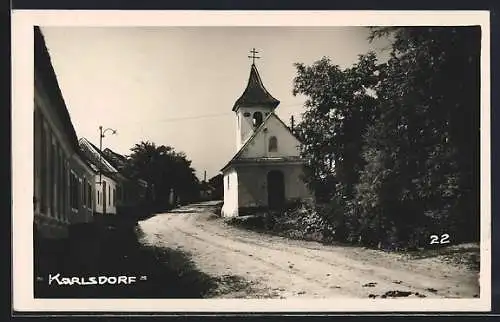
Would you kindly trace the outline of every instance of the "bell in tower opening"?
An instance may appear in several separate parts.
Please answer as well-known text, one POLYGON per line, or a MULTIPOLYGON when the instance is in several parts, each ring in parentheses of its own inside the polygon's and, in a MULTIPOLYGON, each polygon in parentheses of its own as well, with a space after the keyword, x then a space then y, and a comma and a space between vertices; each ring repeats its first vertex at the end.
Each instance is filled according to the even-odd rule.
POLYGON ((258 111, 253 113, 253 124, 254 128, 258 127, 261 123, 262 125, 263 118, 262 113, 258 111))

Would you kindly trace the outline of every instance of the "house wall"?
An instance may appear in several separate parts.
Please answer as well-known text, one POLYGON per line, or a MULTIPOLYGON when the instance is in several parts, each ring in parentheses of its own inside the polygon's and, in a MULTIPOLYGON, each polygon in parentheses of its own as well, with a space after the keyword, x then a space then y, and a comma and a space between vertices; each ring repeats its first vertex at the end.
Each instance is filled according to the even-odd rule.
POLYGON ((124 178, 117 181, 116 192, 116 215, 122 218, 140 218, 151 214, 152 208, 150 192, 148 190, 149 188, 146 182, 145 182, 124 178))
POLYGON ((94 177, 95 175, 79 156, 75 154, 73 157, 73 166, 70 174, 74 176, 76 187, 70 182, 69 187, 71 211, 71 218, 70 220, 71 224, 76 224, 89 223, 93 221, 94 207, 94 196, 95 182, 94 177), (75 194, 74 199, 70 198, 72 194, 75 194))
POLYGON ((116 200, 113 198, 116 198, 117 194, 116 192, 117 184, 114 180, 103 174, 101 177, 98 175, 95 176, 95 195, 94 197, 96 201, 95 208, 95 213, 99 215, 116 215, 116 200), (103 213, 104 207, 103 201, 107 202, 106 203, 106 214, 103 213), (104 186, 105 181, 106 191, 103 190, 104 186), (99 183, 101 179, 102 183, 99 183))
POLYGON ((234 168, 230 168, 223 174, 224 182, 224 203, 222 209, 222 215, 225 217, 229 217, 238 216, 238 174, 234 168))
POLYGON ((116 190, 117 195, 116 200, 117 201, 116 206, 121 207, 125 207, 136 204, 138 199, 138 188, 137 184, 133 181, 124 179, 117 183, 116 190))
POLYGON ((284 176, 285 194, 285 200, 290 201, 297 199, 309 199, 312 195, 302 178, 303 173, 303 164, 284 164, 280 165, 250 165, 240 166, 237 168, 239 188, 238 201, 238 206, 240 210, 243 208, 268 207, 267 173, 273 170, 278 170, 282 172, 284 176))
POLYGON ((34 105, 34 186, 34 224, 37 236, 45 238, 68 238, 70 224, 91 220, 88 216, 89 211, 79 204, 77 207, 73 207, 71 202, 74 198, 70 186, 72 177, 75 176, 80 180, 84 178, 92 178, 91 169, 85 166, 74 148, 74 143, 64 130, 63 122, 57 113, 53 104, 56 104, 47 93, 49 93, 41 79, 35 74, 34 105))
POLYGON ((68 208, 68 199, 64 197, 66 183, 63 176, 57 176, 61 171, 61 166, 63 167, 62 172, 67 175, 69 170, 69 159, 72 152, 59 124, 54 118, 55 116, 46 106, 47 102, 42 102, 44 99, 35 87, 34 134, 34 220, 36 229, 42 237, 55 238, 60 238, 67 237, 68 233, 69 217, 68 208), (63 201, 62 205, 57 201, 63 201), (56 159, 61 162, 55 163, 56 159))

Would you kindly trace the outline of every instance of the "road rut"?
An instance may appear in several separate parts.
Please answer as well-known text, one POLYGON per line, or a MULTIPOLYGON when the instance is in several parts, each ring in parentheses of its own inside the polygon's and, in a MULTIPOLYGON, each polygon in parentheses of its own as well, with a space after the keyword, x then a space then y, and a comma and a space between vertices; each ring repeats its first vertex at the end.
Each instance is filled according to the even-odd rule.
POLYGON ((410 259, 403 254, 390 253, 353 246, 325 245, 314 242, 294 240, 245 230, 226 225, 223 220, 212 215, 210 202, 183 207, 169 213, 160 214, 139 223, 143 236, 142 242, 151 245, 181 250, 191 255, 198 269, 214 277, 238 276, 246 281, 249 287, 244 290, 214 295, 215 297, 264 298, 364 298, 402 295, 432 298, 470 298, 479 295, 478 273, 464 266, 447 264, 438 258, 410 259))

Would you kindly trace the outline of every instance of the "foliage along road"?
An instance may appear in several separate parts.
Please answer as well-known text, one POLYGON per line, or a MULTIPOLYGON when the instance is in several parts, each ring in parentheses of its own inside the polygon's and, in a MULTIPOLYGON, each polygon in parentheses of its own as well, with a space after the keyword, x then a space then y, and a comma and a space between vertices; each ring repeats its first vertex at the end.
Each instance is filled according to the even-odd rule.
MULTIPOLYGON (((478 271, 471 269, 467 265, 447 262, 445 256, 422 256, 417 258, 399 253, 390 253, 353 246, 337 245, 323 245, 319 243, 289 239, 236 228, 225 224, 224 220, 213 214, 213 203, 207 202, 183 207, 169 213, 159 214, 138 224, 143 233, 141 243, 180 250, 190 255, 199 270, 218 279, 220 283, 217 290, 211 293, 209 297, 224 298, 330 298, 334 297, 347 298, 421 297, 432 298, 468 298, 477 297, 479 293, 478 271)), ((455 249, 459 253, 467 252, 476 245, 460 245, 455 249)))

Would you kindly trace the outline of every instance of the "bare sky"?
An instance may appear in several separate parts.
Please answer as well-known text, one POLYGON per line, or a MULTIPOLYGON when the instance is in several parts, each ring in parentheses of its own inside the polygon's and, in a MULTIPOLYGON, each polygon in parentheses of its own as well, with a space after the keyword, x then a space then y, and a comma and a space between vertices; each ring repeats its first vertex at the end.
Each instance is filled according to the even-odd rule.
POLYGON ((116 129, 118 135, 108 135, 103 141, 103 148, 108 147, 119 153, 129 154, 131 146, 145 139, 160 145, 168 145, 186 153, 201 180, 206 169, 208 178, 214 176, 236 151, 235 132, 236 116, 231 110, 234 103, 244 90, 249 76, 251 60, 247 57, 254 46, 261 57, 256 63, 264 85, 271 94, 281 102, 275 112, 287 125, 292 114, 298 119, 303 109, 304 98, 292 96, 292 85, 296 72, 294 62, 310 64, 324 56, 330 57, 333 62, 345 68, 356 62, 358 55, 373 50, 378 52, 388 45, 386 41, 368 42, 368 29, 360 27, 141 27, 42 27, 46 42, 63 95, 78 137, 86 137, 95 144, 99 143, 99 125, 116 129))

